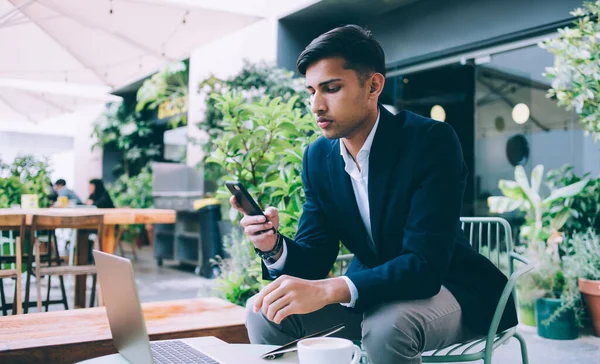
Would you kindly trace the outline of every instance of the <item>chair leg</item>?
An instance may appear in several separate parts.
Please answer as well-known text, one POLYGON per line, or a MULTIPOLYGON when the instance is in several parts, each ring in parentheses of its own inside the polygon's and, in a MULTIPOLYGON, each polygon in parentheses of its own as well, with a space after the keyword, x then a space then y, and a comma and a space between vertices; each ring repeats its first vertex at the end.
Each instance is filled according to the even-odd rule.
POLYGON ((4 290, 4 285, 3 280, 4 279, 0 278, 0 303, 2 306, 2 312, 3 316, 7 316, 6 302, 4 290))
POLYGON ((28 255, 28 261, 27 270, 26 283, 25 292, 24 307, 23 311, 26 315, 28 312, 29 307, 30 289, 30 282, 31 276, 33 272, 32 270, 33 250, 33 243, 31 242, 34 238, 34 234, 32 230, 31 236, 28 255))
POLYGON ((135 241, 133 242, 132 243, 132 250, 134 261, 135 261, 139 260, 137 258, 136 249, 137 249, 135 241))
POLYGON ((41 263, 40 259, 41 243, 38 239, 35 239, 35 250, 34 248, 35 256, 35 261, 36 269, 35 267, 36 283, 36 290, 37 308, 37 312, 41 312, 42 308, 41 295, 41 288, 42 276, 40 273, 40 267, 41 263))
POLYGON ((62 275, 60 275, 59 278, 60 285, 62 296, 62 302, 64 306, 65 310, 68 310, 68 302, 65 287, 64 283, 64 279, 62 275))
MULTIPOLYGON (((56 234, 56 230, 52 230, 49 235, 49 239, 53 238, 55 254, 56 264, 61 267, 62 264, 62 260, 60 256, 56 234)), ((59 279, 62 296, 62 302, 64 306, 65 310, 68 310, 68 301, 64 284, 64 279, 62 275, 59 275, 59 279)), ((75 241, 71 241, 72 245, 75 246, 75 241)), ((48 289, 50 290, 50 285, 48 289)))
POLYGON ((519 333, 515 333, 514 336, 519 342, 521 350, 522 362, 524 364, 528 364, 528 355, 527 350, 526 343, 524 339, 519 333))
POLYGON ((93 279, 91 293, 90 302, 89 307, 94 307, 95 296, 96 292, 97 278, 97 274, 93 274, 93 279))
POLYGON ((123 248, 123 244, 121 240, 120 240, 116 243, 118 243, 119 250, 120 252, 120 256, 125 257, 125 252, 123 248))
POLYGON ((22 299, 22 246, 22 238, 17 236, 16 241, 16 261, 15 265, 16 269, 16 275, 15 290, 13 302, 13 315, 15 314, 17 315, 22 314, 23 310, 22 299))
MULTIPOLYGON (((19 307, 20 305, 22 309, 22 303, 20 299, 20 293, 21 295, 20 288, 20 284, 17 284, 17 282, 15 282, 15 288, 14 293, 13 304, 12 315, 20 314, 19 307)), ((16 278, 19 279, 21 278, 16 278)))
POLYGON ((45 304, 45 311, 48 312, 49 308, 50 297, 51 283, 51 275, 48 275, 48 281, 47 279, 48 285, 47 292, 45 304))

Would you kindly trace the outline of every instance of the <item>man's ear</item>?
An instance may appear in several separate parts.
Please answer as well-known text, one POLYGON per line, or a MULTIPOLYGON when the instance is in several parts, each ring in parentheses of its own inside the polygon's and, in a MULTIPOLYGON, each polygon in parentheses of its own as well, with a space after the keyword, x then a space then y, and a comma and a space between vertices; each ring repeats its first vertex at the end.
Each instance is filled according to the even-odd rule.
POLYGON ((385 82, 385 77, 380 73, 374 73, 370 80, 370 87, 369 91, 372 96, 380 97, 379 96, 383 90, 385 82))

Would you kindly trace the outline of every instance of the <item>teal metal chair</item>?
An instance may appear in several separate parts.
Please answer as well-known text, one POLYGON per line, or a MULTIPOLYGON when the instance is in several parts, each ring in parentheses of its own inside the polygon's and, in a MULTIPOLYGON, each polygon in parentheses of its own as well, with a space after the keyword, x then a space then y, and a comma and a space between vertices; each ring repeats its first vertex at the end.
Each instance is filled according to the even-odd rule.
MULTIPOLYGON (((498 332, 498 326, 512 292, 516 298, 515 286, 518 278, 533 269, 528 260, 513 251, 512 231, 509 223, 504 218, 490 217, 461 217, 462 229, 468 237, 470 243, 478 252, 486 257, 508 276, 508 281, 497 305, 489 331, 485 337, 467 342, 456 344, 437 350, 423 353, 422 358, 423 363, 450 363, 483 360, 485 364, 492 364, 492 354, 495 349, 514 337, 520 343, 521 355, 523 364, 528 364, 528 355, 525 340, 517 331, 515 326, 502 332, 498 332), (514 261, 522 262, 524 266, 515 271, 514 261)), ((338 273, 342 274, 352 258, 352 255, 343 255, 338 257, 338 273)), ((363 351, 363 359, 367 360, 367 355, 363 351)))

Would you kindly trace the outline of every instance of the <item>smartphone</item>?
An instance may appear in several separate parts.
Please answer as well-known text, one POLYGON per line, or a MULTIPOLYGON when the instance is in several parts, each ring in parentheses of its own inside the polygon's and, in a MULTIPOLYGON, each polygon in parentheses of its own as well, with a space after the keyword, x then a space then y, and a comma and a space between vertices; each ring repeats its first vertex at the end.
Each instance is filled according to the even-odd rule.
POLYGON ((237 202, 245 212, 247 215, 254 216, 265 216, 262 210, 257 203, 252 197, 244 186, 244 185, 237 181, 227 181, 225 184, 229 190, 236 198, 237 202))
MULTIPOLYGON (((236 181, 227 181, 226 185, 229 190, 235 197, 237 202, 247 215, 254 216, 265 216, 266 223, 270 221, 264 214, 262 210, 257 203, 252 197, 244 186, 240 182, 236 181)), ((259 235, 268 231, 276 231, 275 228, 271 228, 271 229, 260 231, 254 235, 259 235)))

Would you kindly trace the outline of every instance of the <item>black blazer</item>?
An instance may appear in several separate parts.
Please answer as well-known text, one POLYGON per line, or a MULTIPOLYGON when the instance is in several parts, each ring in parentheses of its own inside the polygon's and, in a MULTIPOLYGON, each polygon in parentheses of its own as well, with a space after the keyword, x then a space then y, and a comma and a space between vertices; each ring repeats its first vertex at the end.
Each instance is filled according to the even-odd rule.
MULTIPOLYGON (((288 255, 282 273, 307 279, 321 279, 327 276, 335 261, 341 241, 355 256, 346 274, 356 286, 359 294, 354 310, 362 312, 381 303, 402 300, 424 299, 436 295, 443 284, 452 292, 461 306, 465 323, 477 333, 487 334, 494 311, 507 279, 488 259, 474 251, 467 242, 459 221, 468 170, 464 162, 460 143, 454 130, 450 125, 404 111, 394 116, 380 105, 380 119, 369 156, 368 190, 372 231, 376 252, 369 244, 365 226, 360 216, 349 175, 345 171, 338 140, 327 140, 322 136, 305 149, 302 176, 306 199, 295 239, 286 238, 288 255)), ((515 305, 511 297, 498 330, 510 328, 517 324, 515 305)), ((264 279, 272 278, 263 264, 264 279)))

